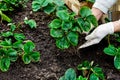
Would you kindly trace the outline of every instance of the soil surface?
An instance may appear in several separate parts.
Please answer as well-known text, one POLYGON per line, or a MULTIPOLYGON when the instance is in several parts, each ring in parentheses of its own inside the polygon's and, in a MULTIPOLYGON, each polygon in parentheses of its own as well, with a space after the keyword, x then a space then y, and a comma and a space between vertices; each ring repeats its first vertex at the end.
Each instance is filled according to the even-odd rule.
MULTIPOLYGON (((120 80, 120 72, 116 69, 115 68, 113 64, 113 57, 108 56, 103 53, 103 49, 108 45, 107 40, 103 40, 98 44, 84 49, 78 50, 77 51, 78 46, 69 48, 70 49, 62 50, 58 49, 55 44, 55 40, 50 36, 49 31, 50 30, 47 25, 53 18, 53 16, 47 15, 43 12, 42 11, 36 12, 32 12, 31 5, 32 0, 31 2, 30 0, 28 4, 27 2, 27 6, 25 9, 16 11, 11 17, 12 19, 13 17, 13 22, 16 23, 23 22, 24 18, 27 17, 29 18, 27 19, 34 19, 37 23, 37 28, 35 29, 31 29, 27 26, 26 25, 22 25, 21 28, 22 32, 26 35, 26 39, 32 40, 36 45, 36 50, 40 52, 41 54, 41 58, 39 62, 35 63, 30 63, 29 65, 25 65, 20 58, 19 60, 18 58, 17 62, 11 64, 10 69, 9 68, 8 72, 4 72, 4 73, 0 71, 0 80, 58 80, 60 76, 62 76, 64 73, 68 68, 72 68, 76 69, 77 65, 81 63, 82 61, 86 60, 90 61, 94 61, 95 64, 99 64, 99 67, 103 68, 103 71, 106 77, 106 80, 120 80)), ((80 36, 79 46, 85 42, 84 37, 86 36, 80 36)), ((6 24, 5 22, 0 29, 0 31, 3 31, 9 29, 5 26, 6 24)))

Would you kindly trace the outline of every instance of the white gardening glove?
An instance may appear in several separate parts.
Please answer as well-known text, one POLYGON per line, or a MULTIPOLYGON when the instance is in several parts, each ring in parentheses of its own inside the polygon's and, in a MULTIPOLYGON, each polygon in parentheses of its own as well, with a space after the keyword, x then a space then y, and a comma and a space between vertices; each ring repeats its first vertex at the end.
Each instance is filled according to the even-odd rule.
POLYGON ((87 40, 83 45, 81 45, 78 49, 87 47, 92 45, 95 44, 99 43, 105 36, 109 34, 113 34, 114 33, 114 29, 113 22, 108 22, 110 23, 103 24, 99 26, 89 35, 84 38, 87 40))

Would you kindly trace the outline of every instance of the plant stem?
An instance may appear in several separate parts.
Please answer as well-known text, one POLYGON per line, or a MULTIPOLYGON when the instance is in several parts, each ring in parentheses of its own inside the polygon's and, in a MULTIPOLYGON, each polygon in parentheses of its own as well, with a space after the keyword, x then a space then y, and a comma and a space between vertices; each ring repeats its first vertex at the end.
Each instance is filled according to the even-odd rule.
POLYGON ((107 36, 108 42, 109 46, 110 44, 110 35, 107 36))

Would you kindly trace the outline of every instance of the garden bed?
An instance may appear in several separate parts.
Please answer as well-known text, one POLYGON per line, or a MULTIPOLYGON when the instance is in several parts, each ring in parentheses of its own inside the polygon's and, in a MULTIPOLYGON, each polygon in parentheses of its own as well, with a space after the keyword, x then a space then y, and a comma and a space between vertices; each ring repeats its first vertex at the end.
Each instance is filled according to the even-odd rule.
MULTIPOLYGON (((120 80, 120 72, 116 69, 115 68, 113 64, 113 57, 106 55, 103 52, 104 47, 108 46, 108 44, 106 40, 102 40, 99 44, 83 49, 79 50, 77 50, 78 46, 69 48, 70 49, 62 50, 58 49, 55 44, 55 40, 51 37, 49 32, 50 30, 48 27, 48 23, 52 20, 54 16, 47 15, 43 12, 42 11, 38 12, 32 12, 31 5, 32 2, 30 0, 27 4, 27 6, 25 9, 16 11, 11 17, 13 18, 13 22, 17 23, 23 21, 25 17, 28 17, 28 19, 34 19, 37 23, 37 28, 35 29, 31 29, 25 25, 21 26, 21 31, 22 29, 23 34, 25 34, 26 38, 33 41, 36 45, 36 50, 40 52, 41 54, 41 58, 39 62, 35 63, 31 63, 27 65, 24 64, 21 60, 22 59, 18 59, 17 62, 11 64, 10 69, 6 72, 0 72, 0 80, 58 80, 60 76, 62 76, 66 70, 66 69, 71 68, 77 69, 75 67, 83 61, 86 60, 90 61, 94 61, 95 64, 100 64, 98 65, 102 68, 106 78, 106 80, 120 80)), ((84 37, 85 37, 84 35, 79 37, 79 46, 85 42, 84 37)), ((3 23, 1 27, 0 31, 3 31, 9 28, 6 27, 6 23, 3 23)))

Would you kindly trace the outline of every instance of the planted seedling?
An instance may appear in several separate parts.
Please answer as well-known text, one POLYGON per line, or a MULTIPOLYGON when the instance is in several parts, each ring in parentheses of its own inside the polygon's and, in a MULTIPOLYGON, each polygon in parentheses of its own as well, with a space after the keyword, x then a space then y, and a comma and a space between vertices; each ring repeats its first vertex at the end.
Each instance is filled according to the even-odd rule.
POLYGON ((32 7, 33 11, 38 11, 42 9, 45 13, 50 14, 54 12, 56 10, 67 9, 65 5, 64 7, 64 1, 62 0, 34 0, 32 3, 32 7))
POLYGON ((118 47, 119 48, 114 47, 116 46, 110 45, 104 49, 104 53, 110 56, 113 56, 114 58, 114 65, 116 69, 120 69, 120 48, 118 47))
POLYGON ((79 64, 77 68, 78 68, 78 70, 82 71, 82 75, 88 79, 86 80, 97 80, 102 79, 100 80, 105 80, 103 72, 101 68, 96 65, 96 66, 93 65, 93 61, 91 62, 85 61, 81 64, 79 64))
POLYGON ((82 30, 82 31, 89 32, 90 31, 92 27, 91 28, 92 25, 96 27, 98 26, 98 23, 96 17, 93 15, 91 10, 89 10, 91 9, 85 6, 81 8, 79 12, 79 15, 82 16, 78 18, 77 21, 79 25, 82 30))
POLYGON ((22 57, 23 62, 26 64, 28 64, 32 61, 36 62, 39 61, 40 57, 40 53, 33 50, 35 48, 35 44, 31 41, 30 40, 26 41, 25 40, 25 35, 21 33, 17 33, 15 32, 16 26, 16 25, 12 23, 8 24, 10 25, 10 31, 2 32, 1 31, 0 38, 0 67, 1 71, 5 72, 6 70, 7 72, 10 66, 11 62, 15 62, 18 58, 18 57, 22 57))
POLYGON ((80 25, 76 24, 76 21, 74 17, 76 15, 73 13, 69 13, 68 11, 64 10, 59 10, 61 11, 57 11, 56 14, 57 18, 52 21, 49 25, 50 31, 50 35, 54 38, 56 39, 56 46, 61 49, 66 49, 70 47, 70 45, 76 46, 78 43, 78 37, 79 37, 78 33, 81 33, 81 29, 80 31, 79 26, 80 25))
POLYGON ((57 18, 52 21, 49 25, 50 31, 50 35, 54 38, 56 39, 56 46, 61 49, 66 49, 70 47, 70 45, 75 46, 77 46, 78 42, 79 34, 81 34, 81 32, 88 31, 90 30, 91 26, 92 23, 95 26, 99 25, 97 23, 97 22, 96 18, 93 16, 91 10, 87 7, 82 7, 80 11, 81 17, 77 18, 75 18, 75 13, 71 13, 66 10, 61 10, 56 12, 56 14, 57 18))
POLYGON ((67 70, 64 75, 65 76, 60 77, 60 79, 58 80, 86 80, 88 79, 81 76, 78 77, 78 79, 75 71, 73 68, 70 68, 68 69, 67 70))
POLYGON ((61 79, 58 80, 105 80, 104 75, 101 68, 97 66, 93 66, 93 60, 91 63, 87 61, 85 61, 81 64, 79 64, 77 68, 79 69, 77 70, 79 70, 83 73, 80 75, 76 74, 75 70, 72 68, 67 69, 67 70, 63 76, 59 78, 61 79))

